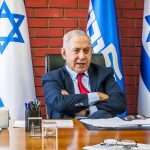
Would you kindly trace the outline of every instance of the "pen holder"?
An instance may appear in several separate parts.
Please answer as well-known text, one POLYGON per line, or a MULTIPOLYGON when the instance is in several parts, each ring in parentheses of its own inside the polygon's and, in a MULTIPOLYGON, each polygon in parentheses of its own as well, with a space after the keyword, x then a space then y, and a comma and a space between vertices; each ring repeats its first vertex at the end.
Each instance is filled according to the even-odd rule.
POLYGON ((25 130, 27 133, 29 129, 28 126, 28 117, 41 117, 41 110, 25 110, 25 130))

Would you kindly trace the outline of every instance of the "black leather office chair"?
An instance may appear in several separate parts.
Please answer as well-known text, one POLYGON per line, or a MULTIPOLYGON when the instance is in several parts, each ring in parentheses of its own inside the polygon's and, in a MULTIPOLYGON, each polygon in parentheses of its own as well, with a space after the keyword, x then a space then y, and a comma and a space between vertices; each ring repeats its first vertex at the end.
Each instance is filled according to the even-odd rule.
MULTIPOLYGON (((47 54, 45 57, 45 73, 46 73, 53 70, 57 69, 64 66, 65 62, 66 61, 62 58, 61 54, 47 54)), ((97 64, 104 66, 105 66, 105 62, 104 58, 102 54, 92 54, 92 58, 91 62, 97 64)))

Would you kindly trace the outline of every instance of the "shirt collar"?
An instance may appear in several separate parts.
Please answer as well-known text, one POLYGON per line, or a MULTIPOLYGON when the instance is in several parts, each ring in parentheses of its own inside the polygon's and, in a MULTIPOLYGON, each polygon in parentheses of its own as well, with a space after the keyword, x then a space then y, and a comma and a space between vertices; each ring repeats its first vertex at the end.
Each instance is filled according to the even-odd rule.
MULTIPOLYGON (((66 68, 70 75, 73 80, 76 79, 77 79, 77 75, 78 73, 73 70, 68 66, 66 64, 66 68)), ((88 75, 88 72, 86 70, 84 73, 86 77, 90 77, 88 75)))

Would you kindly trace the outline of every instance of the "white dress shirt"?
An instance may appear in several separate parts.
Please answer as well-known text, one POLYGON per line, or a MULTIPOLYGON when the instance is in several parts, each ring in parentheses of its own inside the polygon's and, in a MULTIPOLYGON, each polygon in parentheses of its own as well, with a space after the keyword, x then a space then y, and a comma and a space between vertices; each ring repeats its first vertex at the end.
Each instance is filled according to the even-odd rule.
MULTIPOLYGON (((90 113, 91 116, 94 112, 98 111, 97 107, 94 105, 96 102, 100 100, 100 99, 97 93, 95 92, 90 93, 86 94, 88 95, 88 101, 90 113)), ((78 87, 78 82, 77 77, 78 73, 74 71, 66 65, 66 68, 70 75, 74 85, 75 93, 76 94, 80 94, 80 91, 78 87)), ((91 92, 91 90, 89 80, 89 76, 87 71, 83 73, 85 74, 82 78, 82 83, 85 87, 87 90, 91 92)))

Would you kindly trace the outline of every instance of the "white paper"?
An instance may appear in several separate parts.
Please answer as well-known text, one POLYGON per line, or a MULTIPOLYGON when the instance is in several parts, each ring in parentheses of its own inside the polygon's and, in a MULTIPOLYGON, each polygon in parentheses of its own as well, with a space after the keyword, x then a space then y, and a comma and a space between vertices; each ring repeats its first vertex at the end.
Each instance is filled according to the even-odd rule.
MULTIPOLYGON (((68 128, 72 128, 74 125, 72 120, 41 120, 47 122, 47 123, 50 122, 56 122, 58 128, 66 128, 64 127, 68 128)), ((25 121, 23 120, 17 120, 16 122, 15 120, 13 127, 18 128, 26 127, 25 126, 25 121)))
POLYGON ((43 121, 48 123, 49 122, 56 122, 58 128, 63 128, 68 127, 66 128, 71 127, 71 129, 74 125, 72 120, 45 120, 43 121))
POLYGON ((143 119, 129 121, 125 121, 117 117, 113 117, 115 118, 101 119, 81 119, 80 121, 84 123, 98 127, 115 127, 113 128, 118 127, 124 127, 137 126, 141 125, 142 126, 150 126, 150 118, 148 118, 141 120, 143 119))

